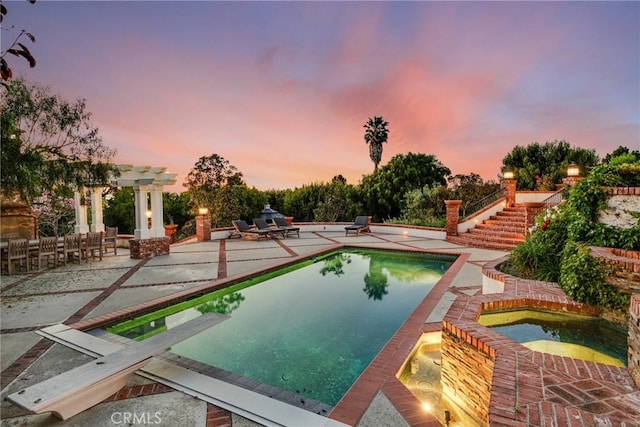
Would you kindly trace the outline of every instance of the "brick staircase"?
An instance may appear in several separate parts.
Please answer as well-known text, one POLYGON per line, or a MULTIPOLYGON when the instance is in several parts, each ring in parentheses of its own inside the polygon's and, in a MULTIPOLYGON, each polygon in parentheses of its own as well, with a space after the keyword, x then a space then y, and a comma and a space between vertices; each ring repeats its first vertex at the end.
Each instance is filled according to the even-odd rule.
POLYGON ((509 251, 518 245, 525 241, 526 220, 524 207, 515 205, 514 207, 507 207, 503 210, 498 212, 493 216, 465 232, 456 236, 447 236, 447 241, 454 243, 471 247, 509 251))

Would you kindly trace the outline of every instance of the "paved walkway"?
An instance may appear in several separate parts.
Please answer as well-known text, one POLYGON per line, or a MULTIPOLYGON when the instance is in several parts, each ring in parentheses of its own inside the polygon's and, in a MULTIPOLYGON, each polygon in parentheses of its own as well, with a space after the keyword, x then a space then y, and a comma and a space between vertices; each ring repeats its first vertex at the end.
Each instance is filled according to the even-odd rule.
MULTIPOLYGON (((407 327, 425 331, 438 329, 445 314, 459 295, 476 295, 482 290, 482 265, 504 256, 505 252, 462 247, 445 241, 397 234, 376 233, 345 237, 343 232, 331 231, 307 232, 303 231, 298 238, 262 241, 239 239, 184 243, 172 246, 170 255, 144 260, 131 260, 126 250, 118 249, 118 255, 108 254, 103 260, 64 267, 26 275, 1 276, 2 311, 1 316, 1 417, 3 426, 26 425, 105 426, 143 424, 158 424, 170 426, 255 426, 254 422, 178 391, 136 375, 121 391, 104 402, 64 422, 60 422, 49 414, 31 415, 3 400, 8 394, 92 360, 89 356, 39 336, 33 332, 53 324, 87 323, 91 320, 128 307, 200 287, 209 283, 241 275, 343 243, 386 248, 431 250, 439 252, 464 254, 420 307, 399 333, 409 333, 407 327)), ((433 418, 414 422, 410 413, 400 408, 397 398, 406 395, 406 389, 385 383, 388 388, 360 386, 362 390, 336 407, 333 418, 351 425, 369 426, 438 425, 433 418)), ((397 334, 384 350, 390 367, 407 354, 398 350, 397 334)), ((372 373, 371 381, 381 381, 380 372, 393 377, 398 370, 389 368, 372 373)))

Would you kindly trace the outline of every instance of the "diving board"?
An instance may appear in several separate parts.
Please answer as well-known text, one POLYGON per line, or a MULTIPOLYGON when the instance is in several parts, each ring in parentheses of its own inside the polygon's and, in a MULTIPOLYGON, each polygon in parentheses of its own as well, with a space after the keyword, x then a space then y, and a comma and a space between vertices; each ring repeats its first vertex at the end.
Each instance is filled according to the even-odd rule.
POLYGON ((229 318, 229 316, 213 313, 208 313, 140 342, 136 342, 126 347, 39 383, 9 395, 6 400, 33 413, 51 412, 60 419, 65 420, 101 402, 116 392, 125 385, 130 375, 150 361, 152 357, 165 351, 172 346, 193 336, 229 318))

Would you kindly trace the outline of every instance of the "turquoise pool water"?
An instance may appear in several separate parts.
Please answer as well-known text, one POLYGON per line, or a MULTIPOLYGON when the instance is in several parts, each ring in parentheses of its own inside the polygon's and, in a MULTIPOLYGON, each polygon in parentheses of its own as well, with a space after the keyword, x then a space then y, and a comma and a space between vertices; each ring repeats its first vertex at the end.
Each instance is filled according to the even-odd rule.
POLYGON ((455 260, 455 256, 446 256, 366 250, 349 250, 310 260, 289 269, 283 274, 277 273, 202 297, 173 309, 167 309, 115 326, 112 331, 132 338, 148 336, 210 311, 231 314, 231 319, 172 348, 171 352, 332 406, 336 404, 408 316, 429 292, 455 260))

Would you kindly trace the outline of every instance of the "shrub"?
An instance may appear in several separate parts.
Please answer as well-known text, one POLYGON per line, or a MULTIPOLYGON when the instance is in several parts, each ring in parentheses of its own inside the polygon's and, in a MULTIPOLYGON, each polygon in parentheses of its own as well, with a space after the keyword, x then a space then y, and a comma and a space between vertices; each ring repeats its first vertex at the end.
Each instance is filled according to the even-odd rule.
POLYGON ((602 261, 589 255, 590 250, 587 245, 575 242, 569 242, 565 247, 562 253, 559 284, 567 295, 574 300, 590 305, 604 307, 616 310, 626 309, 630 302, 629 296, 619 293, 616 288, 606 283, 605 278, 614 271, 606 267, 602 261))

